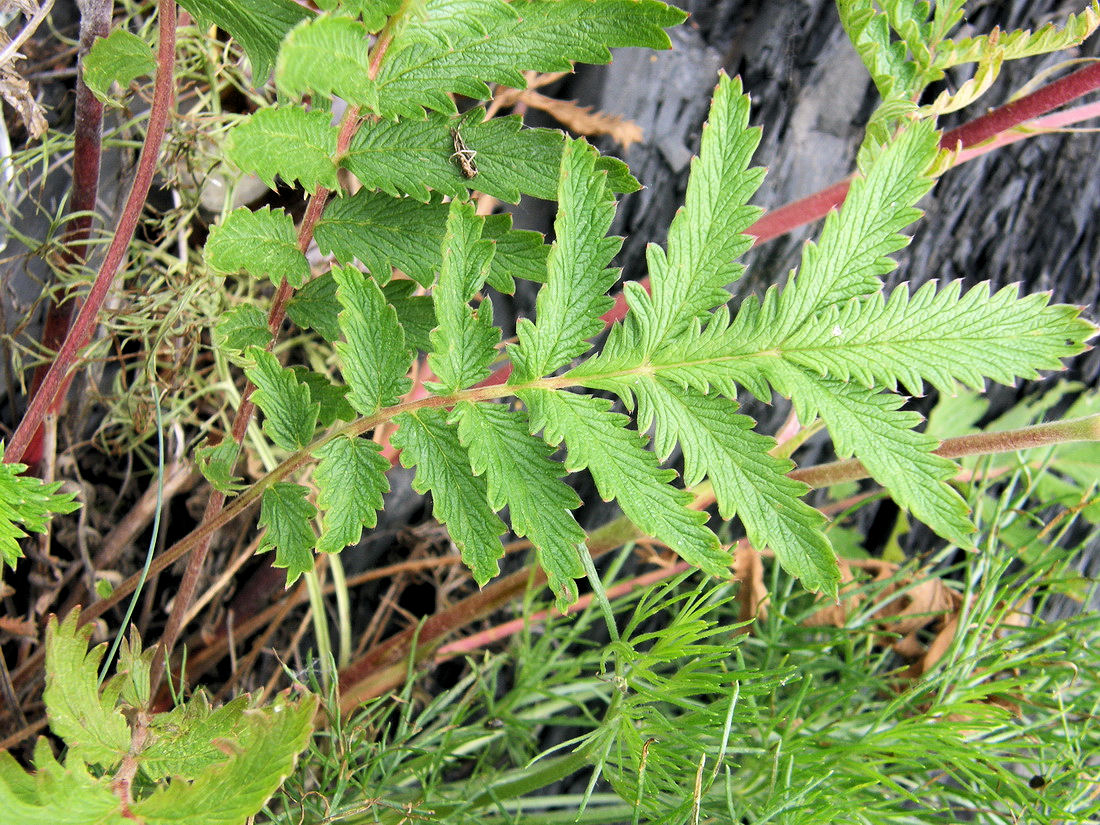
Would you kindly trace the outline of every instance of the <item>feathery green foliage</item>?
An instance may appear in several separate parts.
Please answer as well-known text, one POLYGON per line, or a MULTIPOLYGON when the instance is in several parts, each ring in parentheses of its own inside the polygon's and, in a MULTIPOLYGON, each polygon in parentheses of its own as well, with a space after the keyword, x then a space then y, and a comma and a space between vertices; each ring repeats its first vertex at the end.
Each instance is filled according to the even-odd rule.
MULTIPOLYGON (((45 483, 32 476, 21 475, 27 470, 27 465, 16 463, 5 463, 0 460, 0 571, 5 564, 14 569, 18 560, 24 555, 17 541, 27 536, 27 532, 46 533, 51 513, 62 514, 72 512, 79 507, 72 493, 58 493, 61 482, 45 483)), ((3 459, 3 444, 0 442, 0 459, 3 459)))
MULTIPOLYGON (((764 174, 749 163, 760 135, 748 126, 748 102, 738 82, 721 77, 683 206, 671 226, 667 249, 649 248, 651 291, 627 284, 628 312, 600 350, 591 349, 619 272, 608 267, 621 241, 605 235, 613 217, 616 173, 585 142, 555 138, 539 151, 557 157, 555 241, 550 246, 477 216, 463 198, 471 185, 506 197, 533 190, 546 197, 546 172, 515 176, 515 189, 505 192, 492 164, 513 138, 543 140, 553 133, 519 129, 516 119, 480 122, 480 110, 453 119, 437 113, 363 125, 353 140, 345 164, 369 190, 331 205, 317 236, 338 260, 365 262, 374 279, 348 266, 331 272, 338 289, 315 287, 305 321, 330 330, 335 298, 343 340, 335 343, 352 408, 375 422, 393 418, 403 465, 418 468, 414 488, 433 493, 434 508, 481 584, 496 574, 504 525, 494 512, 508 507, 515 533, 530 537, 562 607, 574 596, 582 536, 570 514, 577 500, 561 479, 567 471, 588 470, 603 498, 616 500, 636 526, 706 572, 721 576, 731 560, 663 461, 680 447, 688 485, 710 478, 722 517, 739 516, 754 544, 773 548, 781 564, 808 588, 835 594, 840 574, 819 513, 800 499, 807 488, 786 478, 792 462, 770 456, 774 443, 735 410, 741 389, 768 401, 773 390, 791 398, 802 422, 823 419, 841 456, 855 455, 901 505, 951 541, 968 543, 972 528, 963 499, 948 483, 957 465, 933 453, 937 440, 918 431, 919 416, 903 410, 899 386, 920 393, 925 380, 937 388, 1029 377, 1080 351, 1094 330, 1072 307, 1051 307, 1043 297, 928 285, 911 296, 904 286, 885 301, 880 278, 897 266, 889 255, 906 245, 905 229, 921 214, 914 205, 931 187, 939 137, 929 121, 913 123, 885 142, 865 145, 844 207, 828 216, 818 242, 805 245, 802 264, 785 285, 729 311, 724 286, 742 273, 736 259, 751 243, 744 233, 760 211, 746 204, 764 174), (517 342, 506 349, 514 370, 504 388, 478 388, 493 369, 501 336, 483 289, 487 281, 531 274, 542 266, 535 318, 517 323, 517 342), (432 406, 402 404, 410 358, 397 294, 379 289, 395 264, 432 288, 432 314, 423 305, 417 343, 427 351, 432 406), (476 178, 464 178, 451 155, 450 128, 460 128, 480 167, 476 178), (609 389, 637 414, 637 426, 586 392, 609 389), (508 266, 496 267, 496 251, 514 237, 508 266), (494 399, 513 394, 524 406, 510 410, 494 399), (504 126, 494 140, 480 141, 480 129, 504 126), (401 249, 395 233, 411 229, 413 244, 401 249), (563 464, 551 462, 549 449, 566 445, 563 464), (654 427, 653 450, 643 433, 654 427), (446 206, 432 190, 454 198, 446 206)), ((338 471, 331 457, 318 482, 325 527, 322 548, 331 551, 372 521, 385 476, 381 461, 348 469, 365 486, 362 501, 331 490, 338 471)), ((301 430, 289 435, 286 411, 272 410, 268 391, 257 394, 273 439, 286 450, 305 448, 316 418, 303 378, 288 373, 279 380, 299 411, 301 430)), ((265 521, 291 570, 301 570, 312 533, 302 498, 284 521, 275 514, 282 497, 265 495, 265 521)), ((225 231, 211 239, 220 260, 235 261, 221 246, 225 231)))

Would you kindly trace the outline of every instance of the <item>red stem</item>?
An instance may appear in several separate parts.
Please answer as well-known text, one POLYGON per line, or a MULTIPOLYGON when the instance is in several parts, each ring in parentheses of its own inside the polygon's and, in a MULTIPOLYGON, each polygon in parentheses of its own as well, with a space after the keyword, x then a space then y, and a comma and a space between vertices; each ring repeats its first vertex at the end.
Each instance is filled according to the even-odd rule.
POLYGON ((38 392, 31 400, 5 451, 4 461, 9 463, 21 461, 34 433, 67 386, 80 351, 91 339, 100 311, 132 239, 150 188, 174 95, 175 0, 158 0, 159 30, 158 63, 148 129, 139 160, 133 184, 119 219, 118 227, 94 282, 70 330, 45 376, 38 392))
MULTIPOLYGON (((65 270, 75 269, 84 264, 87 257, 87 243, 97 202, 102 143, 103 104, 83 82, 83 61, 96 39, 106 37, 110 29, 112 6, 111 0, 96 0, 82 6, 79 50, 80 71, 77 78, 75 111, 72 192, 69 206, 74 215, 69 221, 62 238, 63 247, 61 262, 65 270)), ((41 341, 44 350, 50 352, 58 351, 72 324, 74 304, 70 289, 62 294, 51 292, 43 327, 41 341)), ((44 456, 43 430, 40 422, 23 456, 24 463, 37 468, 44 456)), ((48 370, 47 364, 36 367, 31 383, 30 396, 36 395, 42 385, 48 370)), ((59 403, 50 405, 49 413, 56 413, 59 403)))
MULTIPOLYGON (((963 149, 974 146, 1082 96, 1100 87, 1100 63, 1093 63, 1032 93, 995 109, 943 135, 939 145, 945 149, 963 149)), ((744 232, 755 238, 754 245, 776 238, 798 227, 820 219, 843 203, 848 193, 849 181, 844 180, 816 193, 766 213, 744 232)), ((614 306, 602 318, 609 325, 624 318, 627 310, 624 293, 616 295, 614 306)), ((639 281, 645 288, 649 289, 649 280, 647 276, 639 281)))

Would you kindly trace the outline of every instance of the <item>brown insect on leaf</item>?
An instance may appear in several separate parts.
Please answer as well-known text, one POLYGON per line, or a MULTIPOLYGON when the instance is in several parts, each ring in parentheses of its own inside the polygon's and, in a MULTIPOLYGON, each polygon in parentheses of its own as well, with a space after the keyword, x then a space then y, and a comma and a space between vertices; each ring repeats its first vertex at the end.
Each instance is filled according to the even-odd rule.
POLYGON ((458 128, 451 128, 450 132, 452 137, 454 149, 451 159, 456 161, 463 176, 468 179, 472 179, 477 176, 478 170, 474 161, 478 153, 467 146, 458 128))

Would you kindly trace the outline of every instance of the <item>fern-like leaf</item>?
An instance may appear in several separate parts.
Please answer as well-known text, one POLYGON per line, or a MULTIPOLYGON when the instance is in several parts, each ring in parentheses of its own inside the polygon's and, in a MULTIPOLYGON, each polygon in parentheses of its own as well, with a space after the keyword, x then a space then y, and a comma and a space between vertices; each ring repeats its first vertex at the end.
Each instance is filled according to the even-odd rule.
POLYGON ((540 440, 530 435, 526 416, 522 412, 508 410, 504 405, 463 403, 455 410, 460 440, 468 450, 474 472, 485 477, 490 504, 496 511, 508 506, 512 528, 517 535, 528 537, 536 548, 539 565, 546 572, 549 586, 563 612, 578 596, 575 580, 586 574, 578 553, 584 552, 585 533, 570 512, 582 503, 576 493, 560 479, 566 473, 561 464, 550 460, 551 450, 540 440))
POLYGON ((431 492, 433 496, 433 511, 436 519, 447 525, 450 534, 479 585, 483 585, 498 573, 498 561, 503 555, 503 548, 499 538, 507 529, 490 507, 485 477, 473 475, 468 455, 460 442, 455 426, 446 422, 446 414, 440 410, 429 408, 401 414, 395 420, 399 428, 390 441, 393 445, 402 450, 401 461, 404 467, 417 466, 412 488, 421 493, 431 492))
POLYGON ((911 296, 906 285, 899 286, 886 301, 881 294, 853 300, 846 305, 824 311, 782 343, 783 358, 843 381, 853 380, 869 388, 877 386, 895 390, 899 382, 915 395, 922 394, 924 379, 944 393, 952 393, 956 381, 981 390, 987 378, 1009 385, 1017 378, 1036 378, 1039 370, 1060 369, 1062 359, 1081 353, 1095 329, 1072 306, 1049 305, 1047 294, 1019 296, 1016 287, 1006 287, 991 296, 987 282, 961 295, 961 282, 956 281, 937 292, 935 282, 927 283, 911 296))
POLYGON ((645 533, 665 543, 688 562, 713 575, 726 575, 730 556, 720 546, 716 536, 707 528, 705 514, 688 508, 692 496, 668 483, 676 477, 675 471, 661 468, 655 455, 647 449, 645 438, 627 427, 629 421, 626 416, 610 411, 610 402, 604 399, 573 393, 536 389, 518 393, 529 409, 532 430, 543 432, 543 438, 553 447, 565 441, 567 449, 566 468, 571 471, 589 469, 602 499, 617 501, 629 519, 645 533))
POLYGON ((536 300, 536 321, 521 320, 517 325, 518 344, 509 350, 515 368, 513 383, 520 383, 552 372, 588 349, 587 339, 604 328, 600 317, 612 304, 606 293, 618 276, 618 271, 605 268, 621 246, 621 238, 605 236, 614 215, 615 202, 606 185, 606 175, 596 170, 596 153, 584 140, 568 140, 561 161, 560 185, 558 195, 559 209, 555 222, 555 240, 548 258, 548 277, 536 300))
POLYGON ((435 314, 438 325, 430 334, 431 351, 427 363, 439 380, 431 389, 441 393, 452 393, 473 385, 489 375, 491 362, 495 356, 501 333, 493 324, 492 305, 488 298, 482 299, 476 313, 468 303, 482 287, 488 273, 494 249, 491 241, 481 239, 483 219, 477 216, 473 205, 459 201, 452 201, 442 248, 442 263, 438 284, 433 292, 435 314))
POLYGON ((938 136, 930 123, 918 123, 908 129, 892 143, 877 152, 865 148, 860 154, 860 167, 864 175, 853 180, 848 196, 840 211, 828 214, 818 244, 808 243, 804 246, 801 267, 783 292, 778 331, 793 329, 815 313, 858 296, 873 293, 882 287, 879 277, 893 270, 897 263, 887 256, 908 244, 908 238, 898 233, 922 214, 912 206, 931 188, 932 180, 924 175, 936 155, 938 136))

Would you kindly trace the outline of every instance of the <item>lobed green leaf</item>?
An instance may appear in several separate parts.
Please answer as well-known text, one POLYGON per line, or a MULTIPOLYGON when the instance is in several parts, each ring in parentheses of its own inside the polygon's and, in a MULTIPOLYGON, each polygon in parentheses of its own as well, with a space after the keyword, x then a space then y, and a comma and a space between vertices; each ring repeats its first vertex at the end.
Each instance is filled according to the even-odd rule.
POLYGON ((308 110, 298 106, 282 106, 262 109, 236 124, 228 133, 226 155, 240 170, 256 175, 270 188, 274 189, 276 176, 290 185, 297 180, 310 194, 320 186, 332 190, 338 189, 337 170, 334 159, 337 151, 338 129, 332 123, 332 113, 322 110, 308 110))
POLYGON ((281 365, 272 353, 253 347, 246 352, 254 365, 245 370, 249 380, 257 387, 251 398, 264 414, 263 430, 275 444, 290 452, 308 446, 313 437, 316 429, 320 405, 311 398, 309 387, 299 381, 294 371, 281 365))
POLYGON ((469 458, 459 439, 456 427, 446 422, 446 414, 438 409, 425 408, 412 412, 401 413, 395 420, 399 428, 390 439, 393 446, 401 450, 401 464, 406 467, 417 467, 412 487, 419 493, 431 492, 433 497, 433 512, 437 520, 447 525, 448 531, 479 585, 483 585, 499 573, 498 560, 504 555, 500 537, 507 529, 489 506, 486 478, 473 475, 469 458))
POLYGON ((335 553, 360 541, 363 527, 374 527, 377 521, 377 512, 383 508, 383 495, 390 489, 386 474, 391 464, 380 454, 380 445, 362 438, 337 436, 314 452, 321 459, 314 474, 318 489, 318 506, 322 513, 321 536, 317 545, 318 552, 335 553))
POLYGON ((276 558, 272 566, 287 569, 287 587, 297 580, 301 574, 312 570, 314 565, 313 551, 316 544, 316 537, 311 523, 316 514, 316 509, 307 501, 308 489, 300 485, 286 482, 277 482, 264 490, 258 524, 266 529, 257 552, 265 552, 275 548, 276 558))
POLYGON ((428 388, 440 394, 453 393, 471 386, 488 377, 502 332, 493 325, 492 305, 488 297, 482 300, 475 312, 468 303, 484 284, 494 252, 492 241, 481 239, 483 219, 477 216, 473 205, 459 201, 451 201, 443 245, 439 282, 433 291, 435 314, 438 326, 430 333, 431 350, 428 357, 428 365, 439 381, 428 388))
POLYGON ((496 511, 508 507, 513 532, 530 539, 536 550, 539 565, 546 572, 549 586, 562 612, 579 597, 575 580, 586 575, 579 553, 585 552, 585 532, 577 523, 571 511, 582 504, 577 494, 560 479, 567 473, 561 464, 551 460, 552 451, 540 440, 532 436, 526 415, 495 403, 474 404, 466 402, 455 408, 459 440, 468 450, 474 474, 485 477, 489 502, 496 511))
POLYGON ((336 342, 335 347, 342 360, 342 374, 349 387, 348 400, 358 413, 365 416, 373 415, 381 407, 396 404, 398 399, 411 385, 406 376, 411 364, 412 357, 406 346, 403 332, 394 309, 389 305, 377 284, 358 270, 347 268, 334 268, 332 272, 338 288, 337 297, 343 309, 338 318, 345 340, 336 342))
POLYGON ((212 227, 205 246, 205 257, 212 268, 223 273, 234 273, 243 270, 253 277, 267 277, 276 286, 280 286, 284 278, 291 286, 300 287, 310 276, 309 264, 299 248, 292 218, 281 210, 272 210, 266 206, 253 212, 244 207, 231 212, 220 225, 212 227))

